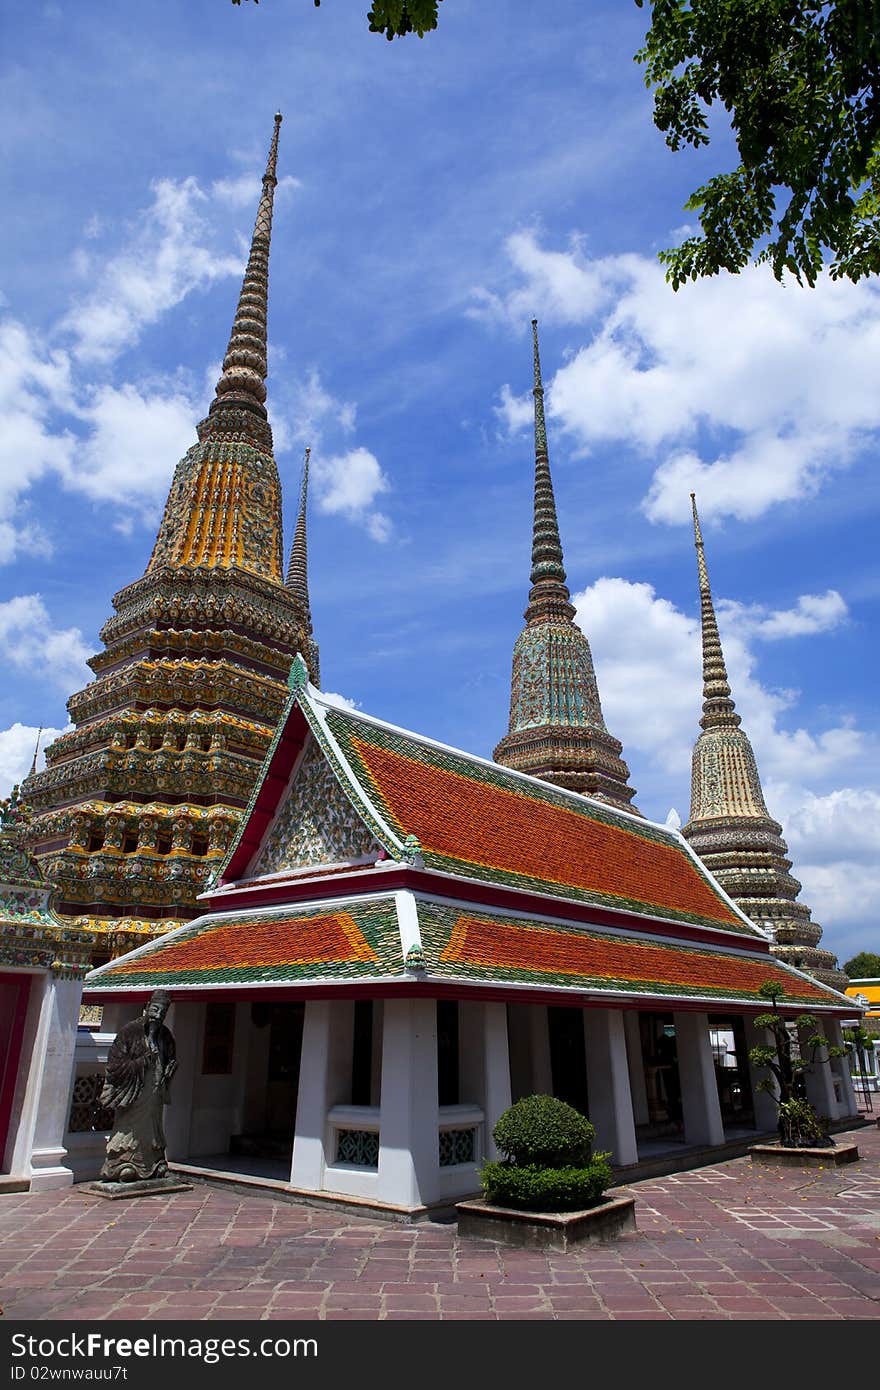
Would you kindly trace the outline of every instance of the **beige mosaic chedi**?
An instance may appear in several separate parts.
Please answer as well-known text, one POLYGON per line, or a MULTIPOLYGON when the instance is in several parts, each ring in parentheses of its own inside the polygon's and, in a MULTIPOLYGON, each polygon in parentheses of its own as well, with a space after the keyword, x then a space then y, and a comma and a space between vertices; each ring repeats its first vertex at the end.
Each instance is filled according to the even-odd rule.
POLYGON ((823 929, 811 919, 810 909, 797 899, 802 885, 789 873, 792 866, 780 824, 771 818, 765 803, 754 753, 732 700, 711 592, 695 497, 691 493, 701 604, 703 679, 703 709, 700 734, 693 749, 690 817, 682 832, 721 885, 748 917, 772 934, 774 955, 842 992, 849 982, 832 953, 818 947, 823 929))
POLYGON ((47 749, 46 770, 28 777, 22 792, 32 811, 31 842, 56 890, 56 905, 68 921, 101 933, 95 964, 197 915, 196 898, 213 866, 220 862, 239 822, 286 698, 290 659, 301 650, 317 682, 318 658, 309 609, 305 521, 307 470, 288 573, 282 569, 282 497, 266 406, 268 269, 280 116, 275 123, 249 257, 220 379, 207 418, 198 426, 198 441, 177 465, 155 545, 144 575, 113 597, 114 614, 100 632, 104 649, 89 661, 96 678, 67 702, 73 728, 47 749))

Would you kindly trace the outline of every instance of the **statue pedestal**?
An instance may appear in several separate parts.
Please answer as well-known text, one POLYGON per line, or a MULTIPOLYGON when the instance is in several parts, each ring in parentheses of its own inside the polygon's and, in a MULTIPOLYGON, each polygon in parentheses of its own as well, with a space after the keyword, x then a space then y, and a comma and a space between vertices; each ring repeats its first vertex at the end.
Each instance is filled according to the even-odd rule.
POLYGON ((175 1192, 192 1190, 192 1184, 172 1177, 125 1182, 95 1181, 78 1185, 80 1191, 111 1200, 116 1200, 153 1195, 167 1195, 175 1192))

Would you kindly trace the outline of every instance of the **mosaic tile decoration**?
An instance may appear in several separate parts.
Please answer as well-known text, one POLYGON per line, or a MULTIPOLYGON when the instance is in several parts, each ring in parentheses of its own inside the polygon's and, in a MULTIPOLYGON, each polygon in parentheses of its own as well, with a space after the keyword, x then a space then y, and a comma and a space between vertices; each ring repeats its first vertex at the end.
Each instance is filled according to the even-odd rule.
POLYGON ((758 986, 769 979, 782 983, 786 999, 796 1003, 839 1002, 826 989, 792 974, 770 957, 766 961, 703 949, 667 945, 634 937, 614 936, 532 920, 468 912, 436 901, 418 902, 419 923, 430 974, 479 980, 506 981, 656 995, 755 999, 758 986))
POLYGON ((390 898, 328 911, 320 908, 295 914, 289 910, 257 917, 208 917, 191 925, 172 941, 162 942, 138 955, 130 955, 90 975, 87 984, 93 988, 137 987, 166 985, 292 981, 314 979, 345 979, 402 974, 403 963, 395 901, 390 898))
POLYGON ((374 725, 335 708, 326 712, 326 721, 350 765, 399 838, 414 835, 420 843, 426 866, 479 879, 749 935, 758 934, 732 910, 682 847, 656 827, 634 821, 624 822, 584 799, 582 804, 545 784, 524 782, 499 768, 468 760, 467 755, 432 747, 396 730, 374 725))
POLYGON ((370 855, 375 859, 381 848, 343 791, 321 748, 312 737, 306 750, 286 799, 279 812, 260 855, 249 873, 259 875, 314 865, 349 862, 370 855))

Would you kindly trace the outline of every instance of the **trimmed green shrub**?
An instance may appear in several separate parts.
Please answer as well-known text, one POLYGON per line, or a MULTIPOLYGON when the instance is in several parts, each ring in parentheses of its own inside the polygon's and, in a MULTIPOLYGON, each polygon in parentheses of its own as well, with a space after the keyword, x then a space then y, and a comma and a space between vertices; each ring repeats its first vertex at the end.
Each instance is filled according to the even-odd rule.
POLYGON ((536 1165, 519 1166, 496 1162, 486 1163, 482 1170, 483 1193, 486 1200, 499 1206, 536 1211, 570 1211, 588 1208, 600 1202, 605 1191, 612 1181, 612 1174, 608 1161, 609 1154, 595 1154, 586 1166, 543 1167, 536 1165))
POLYGON ((500 1117, 493 1130, 494 1142, 509 1164, 557 1168, 570 1167, 579 1168, 588 1162, 595 1133, 593 1125, 578 1111, 563 1101, 548 1095, 533 1095, 519 1100, 500 1117))

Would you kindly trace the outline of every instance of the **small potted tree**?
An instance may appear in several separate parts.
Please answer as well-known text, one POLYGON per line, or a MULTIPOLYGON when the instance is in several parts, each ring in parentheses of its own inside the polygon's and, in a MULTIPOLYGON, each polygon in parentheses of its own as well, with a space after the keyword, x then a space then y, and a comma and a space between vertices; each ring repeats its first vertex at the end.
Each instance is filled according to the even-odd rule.
POLYGON ((754 1067, 770 1072, 757 1085, 757 1089, 771 1094, 778 1104, 778 1143, 753 1145, 750 1150, 753 1159, 791 1164, 828 1163, 836 1165, 856 1160, 859 1155, 856 1144, 836 1144, 829 1132, 829 1118, 818 1114, 804 1094, 803 1075, 813 1067, 829 1065, 831 1058, 846 1055, 847 1049, 832 1045, 820 1030, 815 1016, 805 1013, 794 1019, 794 1026, 801 1038, 800 1045, 796 1050, 788 1021, 778 1011, 779 1000, 784 996, 784 988, 778 981, 767 981, 759 987, 758 995, 771 1003, 771 1011, 758 1015, 754 1020, 755 1026, 770 1033, 772 1041, 752 1048, 748 1056, 754 1067), (825 1059, 818 1060, 819 1050, 825 1050, 825 1059))
POLYGON ((534 1095, 519 1100, 500 1117, 492 1133, 503 1159, 485 1163, 481 1171, 483 1199, 457 1204, 460 1233, 517 1244, 565 1250, 574 1242, 603 1240, 635 1227, 632 1196, 602 1200, 613 1179, 608 1153, 592 1151, 595 1128, 579 1111, 550 1095, 534 1095))

